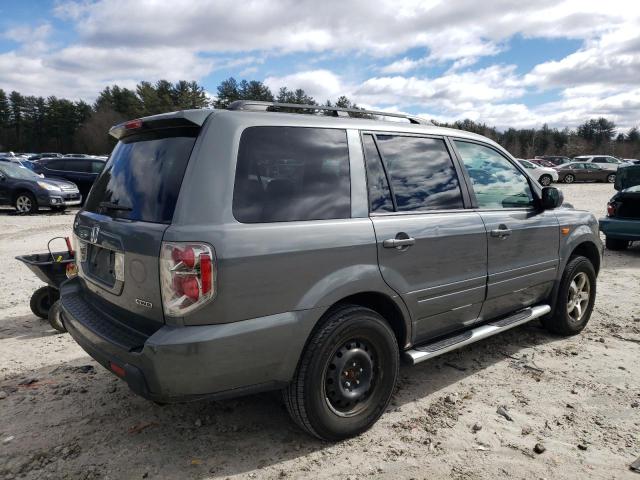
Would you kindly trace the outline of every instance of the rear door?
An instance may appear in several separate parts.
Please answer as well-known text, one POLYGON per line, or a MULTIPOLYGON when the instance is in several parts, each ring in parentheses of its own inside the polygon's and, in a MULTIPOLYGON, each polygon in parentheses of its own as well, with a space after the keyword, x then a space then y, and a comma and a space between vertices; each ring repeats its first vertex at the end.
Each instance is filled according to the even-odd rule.
POLYGON ((118 312, 131 311, 125 314, 132 322, 150 320, 160 323, 163 319, 159 274, 159 253, 164 232, 171 222, 182 181, 199 129, 194 126, 156 130, 145 129, 145 133, 129 135, 121 139, 117 144, 75 222, 74 231, 81 244, 80 276, 94 303, 115 316, 118 312))
POLYGON ((485 294, 487 259, 486 233, 480 214, 464 208, 469 198, 459 179, 458 169, 444 138, 399 134, 386 134, 371 132, 362 135, 366 160, 371 218, 374 225, 377 242, 379 264, 383 278, 402 297, 410 311, 413 323, 414 341, 418 342, 465 326, 475 321, 480 313, 485 294))
POLYGON ((555 280, 559 261, 559 224, 553 211, 539 209, 536 205, 529 179, 512 161, 499 151, 488 145, 476 142, 457 139, 453 141, 459 157, 469 174, 474 205, 481 216, 487 231, 488 271, 487 293, 481 316, 482 320, 490 319, 539 302, 546 298, 555 280))

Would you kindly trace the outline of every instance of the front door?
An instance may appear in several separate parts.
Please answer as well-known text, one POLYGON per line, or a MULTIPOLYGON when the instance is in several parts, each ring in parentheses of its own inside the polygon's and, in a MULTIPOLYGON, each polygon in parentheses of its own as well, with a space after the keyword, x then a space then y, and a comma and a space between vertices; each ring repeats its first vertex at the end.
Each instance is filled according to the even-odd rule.
POLYGON ((548 297, 555 279, 559 262, 559 224, 554 212, 542 210, 537 207, 528 178, 508 157, 489 145, 455 139, 456 149, 469 174, 475 205, 484 222, 487 234, 488 270, 487 294, 480 318, 486 320, 541 302, 548 297))
POLYGON ((394 134, 364 133, 363 140, 365 149, 371 218, 374 226, 377 242, 379 264, 383 278, 403 299, 412 316, 414 341, 419 342, 466 326, 477 320, 485 296, 486 280, 487 245, 485 230, 481 215, 465 208, 469 197, 461 187, 456 166, 443 138, 394 134))

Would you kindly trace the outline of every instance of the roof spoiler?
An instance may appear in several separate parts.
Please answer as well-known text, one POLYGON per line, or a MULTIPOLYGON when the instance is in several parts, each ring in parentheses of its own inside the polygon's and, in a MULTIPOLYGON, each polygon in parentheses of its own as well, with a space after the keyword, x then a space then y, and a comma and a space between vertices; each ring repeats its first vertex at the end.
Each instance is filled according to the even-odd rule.
POLYGON ((116 125, 110 128, 109 133, 111 136, 119 140, 127 136, 152 130, 185 127, 201 127, 212 111, 208 109, 192 109, 160 114, 127 121, 116 125))

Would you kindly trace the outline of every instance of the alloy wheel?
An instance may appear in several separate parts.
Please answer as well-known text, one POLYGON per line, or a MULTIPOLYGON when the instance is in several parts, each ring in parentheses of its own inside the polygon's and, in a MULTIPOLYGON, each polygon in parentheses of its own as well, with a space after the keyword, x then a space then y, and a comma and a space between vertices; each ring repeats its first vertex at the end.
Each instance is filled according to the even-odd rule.
POLYGON ((564 178, 564 182, 567 183, 573 183, 574 179, 574 176, 570 174, 564 178))
POLYGON ((23 213, 27 213, 31 211, 33 206, 31 198, 25 195, 20 195, 16 200, 16 208, 18 212, 23 213))
POLYGON ((567 302, 567 313, 571 321, 578 323, 581 321, 585 314, 590 300, 591 284, 587 274, 583 272, 578 272, 572 280, 569 287, 567 302))
POLYGON ((611 174, 607 176, 607 179, 608 183, 614 183, 616 178, 615 174, 611 174))

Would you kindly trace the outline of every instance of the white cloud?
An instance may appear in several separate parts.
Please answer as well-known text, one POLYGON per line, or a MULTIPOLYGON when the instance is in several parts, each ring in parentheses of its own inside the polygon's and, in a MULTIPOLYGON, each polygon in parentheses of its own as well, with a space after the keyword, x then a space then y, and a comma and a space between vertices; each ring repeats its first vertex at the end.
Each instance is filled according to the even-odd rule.
POLYGON ((346 84, 340 76, 328 70, 310 70, 296 73, 280 77, 267 77, 263 82, 276 94, 280 87, 285 86, 292 90, 300 88, 320 102, 329 99, 335 100, 338 96, 343 95, 352 96, 351 90, 354 86, 346 84))
POLYGON ((640 116, 638 101, 640 82, 640 3, 624 0, 541 0, 534 2, 496 0, 491 2, 431 0, 383 0, 373 5, 367 0, 283 0, 271 2, 238 2, 234 0, 175 0, 171 2, 118 0, 62 1, 55 4, 54 15, 74 25, 78 37, 64 47, 52 44, 52 24, 13 26, 2 35, 20 44, 16 49, 0 54, 0 87, 28 94, 62 96, 92 100, 97 92, 112 82, 131 87, 141 80, 202 79, 215 70, 251 75, 268 68, 272 58, 291 52, 305 58, 288 70, 268 75, 264 82, 275 91, 281 86, 303 89, 320 101, 344 94, 370 107, 429 112, 430 117, 453 120, 468 117, 499 126, 575 125, 594 115, 605 115, 621 125, 633 125, 640 116), (519 73, 514 65, 491 64, 491 57, 509 48, 509 42, 516 34, 524 38, 570 38, 583 42, 577 52, 536 65, 529 72, 519 73), (349 56, 362 56, 370 60, 371 68, 358 70, 348 64, 349 56), (438 77, 421 73, 436 65, 446 71, 438 77), (325 66, 336 58, 344 67, 329 69, 325 66), (541 92, 548 98, 540 105, 533 95, 541 92), (309 66, 322 61, 322 69, 309 66), (482 69, 476 66, 483 58, 482 69))

